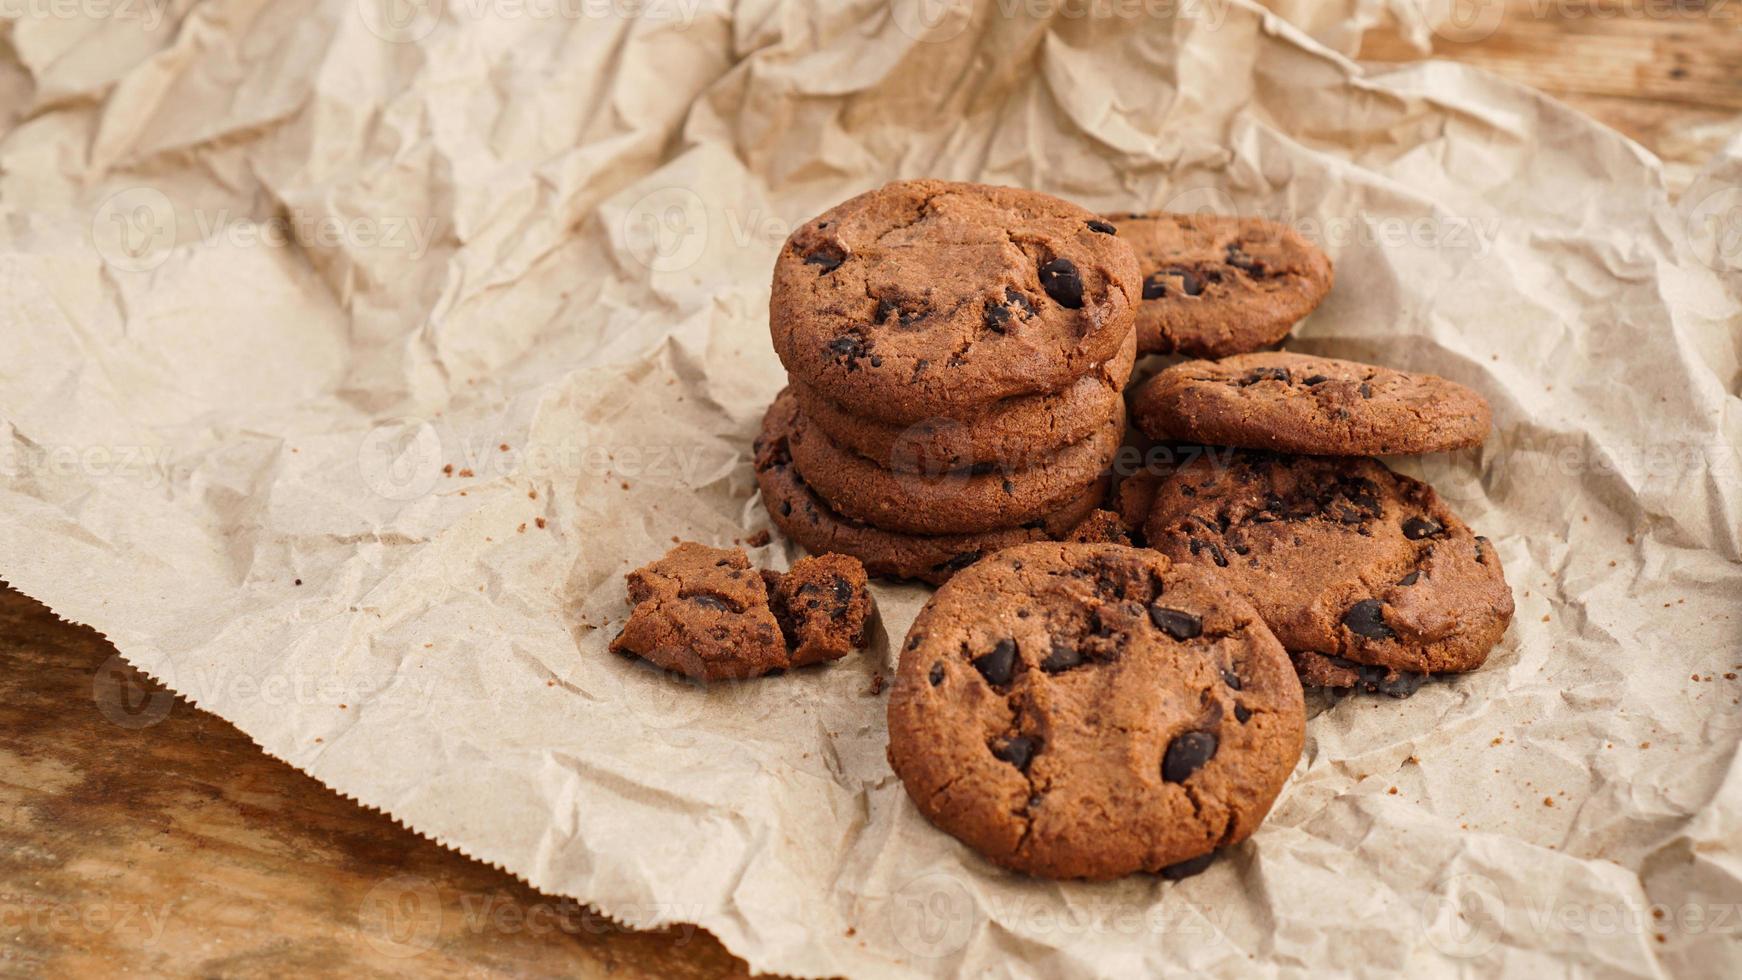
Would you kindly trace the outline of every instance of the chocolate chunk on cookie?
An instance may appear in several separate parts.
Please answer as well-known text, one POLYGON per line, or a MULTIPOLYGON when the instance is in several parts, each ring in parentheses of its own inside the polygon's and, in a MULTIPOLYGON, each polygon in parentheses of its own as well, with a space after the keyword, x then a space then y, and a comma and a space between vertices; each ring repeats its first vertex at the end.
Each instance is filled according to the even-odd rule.
MULTIPOLYGON (((976 533, 1029 523, 1061 509, 1105 476, 1124 436, 1124 408, 1118 404, 1114 416, 1083 441, 1046 456, 976 466, 966 470, 926 473, 902 473, 839 447, 801 412, 794 414, 788 444, 795 463, 813 488, 839 513, 890 530, 916 534, 976 533)), ((790 388, 780 398, 794 398, 790 388)))
POLYGON ((1218 361, 1188 361, 1165 369, 1137 388, 1132 399, 1134 420, 1145 433, 1156 438, 1316 455, 1382 455, 1442 452, 1479 445, 1488 435, 1492 419, 1487 401, 1470 388, 1432 375, 1406 372, 1350 361, 1283 352, 1267 352, 1231 357, 1218 361))
POLYGON ((1131 545, 1130 530, 1125 524, 1119 514, 1108 510, 1095 510, 1064 537, 1065 542, 1087 543, 1131 545))
POLYGON ((915 535, 885 530, 841 515, 812 490, 793 462, 789 442, 797 417, 796 399, 783 396, 771 404, 755 446, 755 470, 764 505, 776 527, 812 554, 838 552, 859 558, 871 576, 939 584, 988 555, 1018 544, 1056 539, 1070 532, 1102 503, 1107 483, 1101 480, 1056 512, 1027 525, 974 534, 915 535))
POLYGON ((1475 534, 1424 484, 1400 475, 1372 459, 1292 456, 1241 452, 1228 457, 1206 457, 1182 468, 1158 487, 1145 528, 1147 544, 1177 561, 1213 569, 1230 589, 1250 600, 1286 648, 1311 669, 1302 673, 1310 682, 1363 687, 1396 674, 1470 671, 1480 667, 1507 630, 1513 611, 1513 599, 1493 544, 1475 534), (1336 662, 1300 658, 1304 653, 1383 670, 1381 675, 1331 674, 1336 662))
POLYGON ((1198 357, 1220 357, 1269 347, 1286 336, 1294 324, 1316 308, 1333 284, 1332 264, 1326 255, 1288 226, 1256 218, 1156 213, 1105 216, 1137 253, 1143 279, 1137 317, 1140 350, 1145 353, 1175 353, 1198 357))
POLYGON ((826 554, 799 559, 787 573, 764 570, 763 576, 769 592, 771 608, 787 642, 792 667, 839 659, 855 649, 863 649, 869 641, 869 628, 876 612, 863 565, 855 557, 839 554, 826 554))
POLYGON ((657 561, 627 575, 631 616, 609 647, 615 653, 638 656, 661 667, 704 681, 750 678, 792 665, 779 624, 771 608, 765 583, 742 549, 716 549, 692 542, 681 543, 657 561))
POLYGON ((992 462, 1016 466, 1080 442, 1112 422, 1122 408, 1136 352, 1132 334, 1118 356, 1057 394, 1019 396, 993 402, 964 417, 932 416, 903 425, 863 416, 802 384, 793 384, 802 414, 837 445, 897 471, 936 473, 992 462))
POLYGON ((1178 565, 1150 551, 1113 545, 1031 544, 1008 549, 982 561, 941 588, 918 616, 904 646, 888 710, 890 762, 915 804, 933 823, 999 865, 1045 877, 1105 879, 1145 870, 1176 879, 1203 869, 1218 851, 1250 837, 1265 816, 1299 757, 1305 732, 1302 690, 1280 645, 1251 608, 1199 568, 1178 565))
POLYGON ((960 416, 997 399, 1061 391, 1117 355, 1133 325, 1139 291, 1136 258, 1121 238, 1092 229, 1093 214, 1056 198, 1026 190, 930 180, 897 182, 851 199, 795 230, 775 262, 769 321, 774 347, 793 378, 854 412, 905 425, 932 415, 960 416))

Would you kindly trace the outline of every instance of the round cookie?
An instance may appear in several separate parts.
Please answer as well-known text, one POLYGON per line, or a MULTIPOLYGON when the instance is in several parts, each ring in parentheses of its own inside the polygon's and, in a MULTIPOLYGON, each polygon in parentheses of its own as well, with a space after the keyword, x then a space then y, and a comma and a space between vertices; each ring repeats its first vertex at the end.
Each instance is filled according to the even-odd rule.
POLYGON ((1116 357, 1057 394, 1017 396, 991 403, 967 418, 932 417, 904 426, 858 415, 802 384, 793 384, 802 414, 838 446, 898 470, 933 473, 1001 461, 1021 466, 1021 461, 1046 455, 1081 441, 1108 422, 1121 409, 1136 354, 1134 333, 1116 357))
POLYGON ((1042 543, 1009 548, 966 570, 937 592, 916 619, 903 648, 888 709, 889 761, 916 805, 933 823, 999 865, 1044 877, 1106 879, 1144 870, 1175 879, 1203 870, 1218 851, 1249 837, 1263 820, 1299 758, 1305 733, 1302 689, 1282 648, 1253 610, 1200 569, 1173 563, 1153 552, 1116 545, 1042 543))
POLYGON ((1001 529, 978 534, 912 535, 880 529, 842 516, 810 488, 792 462, 788 444, 796 408, 792 399, 781 399, 770 408, 755 447, 755 471, 765 507, 773 522, 785 535, 813 554, 836 552, 857 557, 871 576, 899 580, 920 580, 937 586, 989 554, 1018 544, 1062 538, 1095 512, 1106 492, 1106 481, 1100 481, 1055 513, 1025 526, 1001 529))
MULTIPOLYGON (((1372 459, 1238 453, 1226 458, 1205 457, 1181 469, 1158 488, 1145 528, 1146 544, 1178 561, 1213 568, 1232 591, 1249 599, 1287 649, 1403 673, 1461 672, 1479 668, 1505 633, 1513 612, 1513 599, 1495 549, 1461 522, 1427 485, 1394 473, 1372 459)), ((1321 679, 1334 663, 1302 660, 1321 679)))
MULTIPOLYGON (((926 474, 898 473, 835 445, 801 413, 796 413, 788 444, 795 463, 813 488, 840 514, 889 530, 918 534, 976 533, 1025 524, 1058 510, 1106 475, 1124 436, 1124 405, 1118 405, 1115 417, 1086 439, 1047 457, 1015 461, 1008 467, 985 464, 974 469, 926 474)), ((789 388, 780 399, 793 398, 789 388)))
POLYGON ((1058 392, 1117 355, 1133 325, 1139 290, 1136 257, 1113 229, 1082 208, 1044 194, 1012 188, 919 179, 894 183, 849 200, 795 230, 776 259, 769 310, 773 346, 791 375, 852 411, 904 425, 935 415, 970 415, 975 406, 1014 396, 1058 392))
POLYGON ((1143 277, 1136 324, 1142 353, 1174 353, 1197 357, 1219 357, 1261 349, 1282 340, 1298 321, 1314 310, 1333 286, 1332 264, 1327 256, 1290 227, 1263 219, 1208 215, 1157 213, 1105 215, 1136 252, 1143 277))
POLYGON ((1218 361, 1190 361, 1168 367, 1137 388, 1131 402, 1137 426, 1153 438, 1314 455, 1381 455, 1443 452, 1482 444, 1490 430, 1491 414, 1487 402, 1471 388, 1431 375, 1407 372, 1350 361, 1283 352, 1264 352, 1231 357, 1218 361))

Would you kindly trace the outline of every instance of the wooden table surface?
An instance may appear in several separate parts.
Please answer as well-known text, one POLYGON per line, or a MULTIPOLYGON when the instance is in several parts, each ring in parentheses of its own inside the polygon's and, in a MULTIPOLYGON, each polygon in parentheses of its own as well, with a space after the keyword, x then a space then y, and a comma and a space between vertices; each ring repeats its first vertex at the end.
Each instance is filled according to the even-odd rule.
MULTIPOLYGON (((746 968, 705 931, 682 929, 657 934, 625 931, 576 903, 542 896, 505 873, 465 858, 339 796, 287 765, 268 758, 235 728, 164 693, 120 662, 111 646, 92 631, 62 623, 40 605, 0 586, 0 964, 0 975, 187 974, 206 976, 277 976, 302 970, 364 976, 497 974, 638 977, 744 976, 746 968)), ((1497 21, 1435 36, 1435 56, 1474 64, 1546 90, 1635 138, 1670 163, 1672 187, 1684 187, 1705 160, 1742 127, 1742 6, 1658 0, 1511 0, 1497 21)), ((1361 59, 1376 64, 1413 60, 1418 55, 1394 33, 1371 34, 1361 59)))

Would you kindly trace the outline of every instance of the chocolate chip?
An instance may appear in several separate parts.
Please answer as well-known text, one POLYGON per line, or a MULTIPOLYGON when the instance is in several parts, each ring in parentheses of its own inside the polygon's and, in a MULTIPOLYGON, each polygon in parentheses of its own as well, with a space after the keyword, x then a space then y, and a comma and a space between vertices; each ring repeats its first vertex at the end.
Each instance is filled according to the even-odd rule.
POLYGON ((1212 865, 1217 855, 1213 850, 1212 852, 1167 866, 1161 869, 1160 874, 1165 880, 1176 881, 1191 877, 1201 873, 1212 865))
POLYGON ((822 275, 832 272, 844 262, 846 255, 838 246, 827 245, 805 256, 804 260, 805 264, 818 266, 822 275))
POLYGON ((1372 396, 1372 389, 1370 384, 1364 382, 1360 386, 1359 390, 1361 395, 1364 399, 1370 399, 1372 396))
POLYGON ((1178 267, 1167 270, 1171 274, 1181 278, 1183 291, 1189 296, 1200 296, 1204 291, 1205 285, 1204 280, 1191 270, 1178 267))
POLYGON ((1006 287, 1005 292, 1006 303, 1021 312, 1024 318, 1031 318, 1039 312, 1027 296, 1013 287, 1006 287))
POLYGON ((1202 623, 1199 617, 1180 610, 1158 606, 1151 606, 1149 610, 1150 617, 1155 626, 1176 640, 1185 640, 1199 637, 1202 632, 1202 623))
POLYGON ((1243 705, 1237 704, 1234 709, 1234 714, 1238 722, 1243 724, 1250 719, 1252 712, 1243 705))
POLYGON ((790 501, 782 501, 780 505, 780 511, 783 516, 790 516, 792 512, 792 506, 790 501))
POLYGON ((690 602, 703 607, 720 611, 731 611, 730 605, 720 597, 709 594, 700 594, 687 597, 690 602))
POLYGON ((1413 516, 1404 521, 1402 528, 1405 537, 1411 540, 1419 540, 1439 534, 1443 531, 1443 526, 1432 520, 1413 516))
POLYGON ((1409 586, 1413 585, 1418 581, 1421 574, 1419 570, 1414 570, 1398 581, 1397 586, 1409 586))
POLYGON ((936 662, 932 667, 929 673, 929 681, 931 685, 935 687, 941 684, 945 675, 945 669, 942 662, 936 662))
POLYGON ((1238 674, 1231 670, 1223 669, 1221 673, 1222 678, 1227 686, 1235 690, 1242 690, 1242 681, 1238 674))
POLYGON ((858 360, 868 356, 870 349, 869 341, 863 336, 850 334, 832 339, 824 348, 833 356, 844 361, 848 370, 856 370, 858 360))
POLYGON ((1216 734, 1196 731, 1182 734, 1174 738, 1167 747, 1162 764, 1162 774, 1165 781, 1177 783, 1185 780, 1214 757, 1219 744, 1216 734))
POLYGON ((885 298, 880 299, 874 316, 874 322, 880 324, 886 323, 890 316, 898 313, 899 307, 895 301, 885 298))
POLYGON ((1392 639, 1397 634, 1384 622, 1382 605, 1378 600, 1368 599, 1356 603, 1343 616, 1342 623, 1356 634, 1371 639, 1392 639))
POLYGON ((924 639, 924 634, 915 634, 908 639, 906 648, 910 650, 917 649, 924 639))
POLYGON ((1006 639, 998 641, 992 652, 973 659, 971 663, 989 683, 995 686, 1003 686, 1009 684, 1015 674, 1017 647, 1013 640, 1006 639))
POLYGON ((1406 698, 1412 695, 1421 687, 1427 675, 1422 673, 1403 671, 1392 673, 1380 668, 1373 668, 1374 672, 1383 675, 1374 680, 1368 680, 1364 671, 1363 684, 1368 693, 1378 693, 1398 699, 1406 698))
POLYGON ((1050 652, 1040 665, 1043 671, 1050 674, 1060 673, 1080 665, 1084 659, 1080 651, 1073 646, 1055 639, 1050 652))
POLYGON ((1167 290, 1167 281, 1163 273, 1158 272, 1150 275, 1144 279, 1142 287, 1142 300, 1153 300, 1165 297, 1167 290))
POLYGON ((1076 266, 1068 259, 1058 258, 1039 266, 1040 283, 1050 297, 1061 306, 1072 309, 1080 309, 1083 305, 1083 283, 1076 266))
POLYGON ((1089 220, 1086 225, 1093 231, 1103 234, 1117 236, 1117 230, 1115 226, 1106 222, 1098 220, 1089 220))
POLYGON ((1267 268, 1262 261, 1253 258, 1245 253, 1237 243, 1232 243, 1227 246, 1225 257, 1227 264, 1243 271, 1256 278, 1264 278, 1267 274, 1267 268))
POLYGON ((1006 333, 1007 327, 1012 319, 1013 315, 1009 307, 1001 304, 989 304, 985 307, 983 320, 985 327, 995 333, 1002 334, 1006 333))
POLYGON ((937 571, 959 571, 972 565, 982 557, 983 553, 979 551, 968 551, 956 555, 947 561, 933 568, 937 571))
POLYGON ((1320 374, 1311 376, 1303 380, 1302 384, 1308 386, 1315 386, 1329 380, 1327 376, 1320 374))
POLYGON ((1009 480, 1003 480, 1001 487, 1002 491, 1007 495, 1013 495, 1015 490, 1015 486, 1013 482, 1009 480))
POLYGON ((992 746, 992 754, 997 758, 1014 766, 1021 771, 1026 771, 1033 757, 1041 749, 1042 741, 1039 737, 1017 736, 992 746))

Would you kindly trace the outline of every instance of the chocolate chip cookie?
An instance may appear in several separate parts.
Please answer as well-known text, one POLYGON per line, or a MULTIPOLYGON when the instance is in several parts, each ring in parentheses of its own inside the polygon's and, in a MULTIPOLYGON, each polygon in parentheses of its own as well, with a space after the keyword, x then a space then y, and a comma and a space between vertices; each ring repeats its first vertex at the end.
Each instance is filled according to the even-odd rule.
POLYGON ((787 536, 815 555, 834 551, 856 557, 873 577, 941 583, 989 554, 1023 543, 1056 539, 1068 534, 1100 505, 1106 491, 1106 481, 1100 481, 1058 511, 1028 525, 975 534, 913 535, 881 529, 843 516, 815 493, 793 463, 788 443, 797 412, 794 398, 778 399, 765 416, 763 429, 755 444, 755 470, 764 505, 774 524, 787 536))
MULTIPOLYGON (((1119 404, 1114 418, 1081 442, 1044 457, 1011 461, 1011 465, 983 464, 969 470, 925 474, 899 473, 837 446, 801 412, 794 413, 788 444, 794 461, 811 486, 841 514, 889 530, 918 534, 978 533, 1029 523, 1061 509, 1106 475, 1124 435, 1124 409, 1119 404)), ((780 398, 794 398, 789 388, 780 398)))
POLYGON ((638 656, 663 668, 705 681, 749 678, 790 666, 787 646, 772 609, 763 577, 752 567, 743 549, 718 549, 684 541, 656 562, 628 574, 628 597, 633 609, 620 634, 609 645, 614 653, 638 656))
POLYGON ((1487 401, 1471 389, 1441 378, 1349 361, 1284 352, 1264 352, 1211 361, 1188 361, 1165 369, 1135 389, 1131 405, 1137 426, 1153 438, 1318 455, 1381 455, 1443 452, 1480 445, 1490 431, 1491 415, 1487 401))
POLYGON ((1145 870, 1175 879, 1203 870, 1218 851, 1246 839, 1258 828, 1297 761, 1303 744, 1304 716, 1301 688, 1280 645, 1251 608, 1202 571, 1140 549, 1094 544, 1030 544, 1001 551, 962 573, 938 591, 917 618, 903 648, 889 707, 889 760, 916 805, 932 822, 1000 866, 1045 877, 1105 879, 1145 870))
POLYGON ((1283 339, 1297 322, 1315 309, 1333 285, 1332 264, 1326 255, 1288 226, 1256 218, 1155 213, 1106 215, 1136 252, 1143 277, 1137 319, 1140 350, 1145 353, 1175 353, 1197 357, 1222 357, 1267 347, 1283 339))
POLYGON ((792 667, 839 659, 868 645, 868 632, 877 608, 869 591, 866 572, 859 560, 843 554, 823 554, 798 560, 786 574, 766 569, 762 573, 769 594, 771 609, 787 642, 792 667))
POLYGON ((1460 521, 1427 485, 1394 473, 1373 459, 1239 453, 1226 457, 1206 457, 1184 467, 1159 487, 1145 528, 1147 544, 1177 561, 1214 569, 1230 589, 1250 600, 1310 680, 1360 687, 1375 677, 1403 694, 1413 681, 1398 675, 1467 671, 1479 668, 1507 630, 1513 611, 1513 599, 1494 546, 1460 521), (1364 680, 1361 666, 1383 669, 1364 680))
POLYGON ((795 230, 776 259, 769 319, 774 347, 791 376, 852 411, 904 425, 935 415, 968 415, 979 405, 1011 397, 1061 391, 1118 354, 1133 325, 1139 290, 1136 257, 1112 228, 1079 207, 1044 194, 1012 188, 923 180, 893 183, 847 201, 795 230))
POLYGON ((984 463, 1021 464, 1025 460, 1046 456, 1085 439, 1110 423, 1123 406, 1125 386, 1130 377, 1136 353, 1134 334, 1129 337, 1119 356, 1083 377, 1060 393, 1020 396, 993 402, 962 418, 933 416, 903 426, 860 415, 802 384, 793 384, 802 414, 837 445, 895 470, 931 473, 965 468, 984 463))

